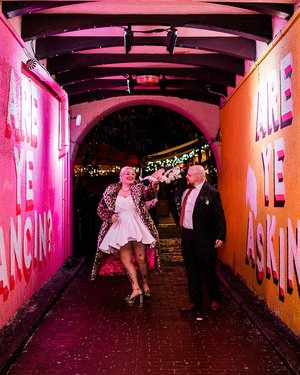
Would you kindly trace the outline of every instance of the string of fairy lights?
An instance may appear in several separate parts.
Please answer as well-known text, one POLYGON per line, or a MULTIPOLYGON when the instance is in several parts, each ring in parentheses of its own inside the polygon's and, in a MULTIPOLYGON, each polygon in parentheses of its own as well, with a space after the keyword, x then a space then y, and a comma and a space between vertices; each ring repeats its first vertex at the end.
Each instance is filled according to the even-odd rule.
POLYGON ((162 160, 158 159, 154 161, 147 161, 146 164, 145 168, 145 172, 151 172, 163 167, 174 167, 180 165, 180 164, 184 164, 188 161, 192 159, 197 155, 198 155, 199 150, 200 149, 196 148, 180 156, 179 157, 175 155, 162 160))
MULTIPOLYGON (((206 153, 209 149, 209 145, 205 144, 201 146, 201 149, 197 148, 190 149, 184 152, 179 153, 162 157, 158 157, 152 160, 145 159, 143 163, 143 168, 144 173, 150 173, 158 169, 163 167, 172 168, 178 166, 183 166, 190 161, 195 162, 199 162, 199 153, 201 153, 201 157, 200 160, 205 161, 206 157, 206 153)), ((118 174, 122 166, 116 165, 91 165, 74 165, 74 172, 75 176, 79 176, 88 174, 92 177, 95 177, 118 174)), ((134 166, 137 173, 141 172, 141 167, 134 166)))
MULTIPOLYGON (((160 168, 166 167, 172 168, 177 166, 181 166, 185 164, 190 161, 194 161, 199 159, 199 151, 203 155, 209 147, 208 145, 203 145, 200 150, 196 148, 189 150, 182 154, 170 156, 162 158, 158 158, 154 160, 148 160, 144 161, 143 166, 144 173, 153 172, 160 168)), ((88 174, 92 177, 104 176, 117 174, 120 172, 121 166, 115 165, 89 165, 74 165, 74 172, 75 176, 80 176, 88 174)), ((140 168, 139 167, 135 167, 137 174, 140 168)))
MULTIPOLYGON (((122 167, 117 165, 116 166, 106 165, 101 165, 101 164, 96 166, 94 165, 84 165, 86 166, 80 165, 75 165, 74 168, 74 174, 76 177, 79 176, 88 175, 91 177, 98 177, 110 175, 118 175, 122 167)), ((140 172, 139 171, 139 167, 133 167, 136 173, 140 172)))

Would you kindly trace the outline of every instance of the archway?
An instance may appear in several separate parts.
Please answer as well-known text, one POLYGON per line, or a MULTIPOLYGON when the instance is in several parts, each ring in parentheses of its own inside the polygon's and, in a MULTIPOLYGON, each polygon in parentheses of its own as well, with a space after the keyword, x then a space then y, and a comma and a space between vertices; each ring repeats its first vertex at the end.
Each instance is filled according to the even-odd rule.
POLYGON ((81 114, 82 120, 81 126, 75 126, 74 121, 71 125, 71 160, 74 161, 76 156, 77 151, 83 139, 98 121, 106 116, 123 108, 141 105, 159 106, 164 107, 179 113, 193 123, 204 135, 210 144, 216 163, 218 170, 220 169, 220 143, 216 138, 219 131, 219 108, 214 105, 183 99, 158 96, 148 96, 142 97, 136 96, 132 97, 111 98, 99 101, 72 106, 71 110, 73 118, 81 114))
MULTIPOLYGON (((106 111, 102 108, 101 116, 94 111, 90 114, 90 118, 99 123, 104 117, 106 118, 125 109, 134 108, 138 108, 142 106, 148 105, 148 107, 153 107, 164 108, 168 110, 173 109, 171 110, 180 115, 183 113, 183 117, 186 118, 196 129, 200 131, 200 127, 206 131, 206 134, 211 134, 198 119, 198 127, 190 120, 194 118, 194 112, 188 117, 184 117, 186 111, 174 111, 174 107, 177 109, 179 108, 171 102, 172 105, 161 105, 161 102, 152 100, 147 103, 144 101, 132 101, 129 103, 119 103, 113 107, 109 107, 106 111)), ((98 221, 95 217, 97 204, 100 198, 100 196, 96 201, 94 192, 88 197, 86 210, 89 210, 88 215, 85 215, 85 218, 80 220, 79 226, 82 232, 84 226, 88 223, 94 223, 98 221)), ((79 148, 79 140, 81 140, 80 144, 82 144, 89 133, 93 131, 95 124, 90 120, 85 123, 80 132, 78 132, 78 136, 76 144, 76 152, 79 148)), ((75 254, 76 252, 76 246, 82 242, 89 249, 89 241, 86 241, 84 237, 88 238, 90 240, 93 238, 95 242, 97 233, 93 230, 89 230, 87 236, 83 235, 80 242, 77 237, 74 242, 75 246, 75 254)), ((75 219, 74 227, 75 226, 74 231, 77 236, 78 232, 78 223, 75 219)), ((74 209, 75 217, 78 212, 78 208, 75 203, 74 209)), ((73 149, 73 163, 75 160, 75 146, 73 149)), ((84 199, 80 198, 80 203, 84 202, 84 199)), ((108 180, 103 184, 107 186, 107 182, 110 179, 105 179, 108 180)), ((95 248, 95 244, 91 247, 95 248)), ((95 109, 94 105, 92 109, 95 109)), ((98 229, 100 224, 98 223, 98 229)), ((207 117, 207 110, 206 115, 207 117)))

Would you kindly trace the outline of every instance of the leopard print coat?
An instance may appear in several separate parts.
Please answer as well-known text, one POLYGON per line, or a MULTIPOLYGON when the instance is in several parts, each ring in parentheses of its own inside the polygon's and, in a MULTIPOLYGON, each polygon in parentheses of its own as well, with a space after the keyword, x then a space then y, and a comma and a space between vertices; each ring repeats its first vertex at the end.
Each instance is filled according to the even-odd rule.
MULTIPOLYGON (((99 247, 102 241, 112 224, 111 218, 114 213, 116 201, 117 197, 122 185, 121 182, 117 182, 108 186, 104 192, 97 209, 97 213, 103 222, 98 237, 96 254, 91 276, 91 280, 94 280, 98 276, 102 258, 102 252, 99 247)), ((157 196, 157 191, 150 186, 146 187, 143 183, 137 182, 131 186, 131 195, 138 214, 153 236, 156 240, 155 249, 155 267, 158 271, 160 268, 159 252, 160 248, 158 231, 149 213, 145 202, 151 200, 157 196)))

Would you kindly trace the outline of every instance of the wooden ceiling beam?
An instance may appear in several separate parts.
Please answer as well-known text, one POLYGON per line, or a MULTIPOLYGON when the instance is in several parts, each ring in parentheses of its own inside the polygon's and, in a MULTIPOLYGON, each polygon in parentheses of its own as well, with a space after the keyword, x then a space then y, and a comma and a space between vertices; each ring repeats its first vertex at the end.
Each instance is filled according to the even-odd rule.
POLYGON ((274 3, 270 3, 248 2, 242 3, 234 2, 236 3, 228 2, 221 2, 217 4, 233 7, 255 11, 259 13, 268 15, 274 17, 278 17, 284 19, 288 19, 293 15, 294 11, 294 5, 292 4, 274 3))
POLYGON ((58 7, 62 6, 75 4, 85 2, 83 1, 2 1, 2 11, 6 18, 11 18, 19 16, 22 16, 26 14, 58 7))
MULTIPOLYGON (((75 95, 86 92, 106 89, 125 88, 127 91, 127 79, 125 78, 123 79, 93 79, 85 81, 78 82, 74 84, 65 85, 64 89, 68 94, 70 96, 75 95)), ((216 84, 212 85, 211 82, 202 80, 192 79, 194 80, 176 79, 166 79, 164 83, 164 89, 190 90, 196 92, 207 93, 209 92, 208 88, 212 91, 219 93, 219 95, 227 95, 227 90, 226 86, 216 84)), ((143 88, 148 87, 150 93, 154 89, 160 89, 160 82, 156 85, 147 87, 148 86, 144 85, 136 84, 135 87, 143 88)))
MULTIPOLYGON (((36 41, 36 46, 35 50, 37 59, 42 59, 54 57, 73 52, 86 50, 90 49, 123 46, 125 38, 121 37, 47 37, 36 41)), ((244 38, 234 37, 177 37, 176 48, 185 48, 205 50, 254 61, 257 57, 256 52, 256 45, 255 41, 244 38)), ((155 45, 166 46, 166 37, 138 36, 134 36, 133 46, 151 46, 155 45)))
POLYGON ((192 65, 213 68, 241 75, 244 75, 244 60, 224 55, 212 54, 184 54, 180 55, 160 54, 130 54, 126 55, 122 54, 73 54, 47 59, 47 68, 51 74, 65 72, 69 70, 78 69, 91 66, 106 64, 141 63, 148 62, 146 63, 156 62, 160 63, 192 65))
POLYGON ((113 14, 109 15, 89 14, 27 14, 22 17, 22 38, 26 41, 45 37, 71 31, 115 26, 123 28, 130 25, 134 28, 135 25, 150 25, 148 26, 164 25, 168 28, 172 25, 176 27, 183 27, 201 29, 223 32, 247 38, 264 42, 269 42, 272 38, 272 17, 267 15, 254 15, 236 14, 232 15, 226 14, 168 14, 164 15, 160 14, 154 14, 150 16, 147 14, 142 14, 138 15, 134 14, 113 14))
POLYGON ((177 78, 184 77, 206 80, 218 84, 233 87, 235 87, 236 81, 236 77, 234 73, 224 72, 219 70, 206 68, 177 68, 149 67, 145 68, 141 67, 136 68, 126 67, 115 67, 109 68, 105 67, 91 67, 69 71, 64 73, 60 73, 55 76, 56 80, 62 85, 72 84, 79 81, 94 78, 133 75, 157 75, 179 77, 177 78))

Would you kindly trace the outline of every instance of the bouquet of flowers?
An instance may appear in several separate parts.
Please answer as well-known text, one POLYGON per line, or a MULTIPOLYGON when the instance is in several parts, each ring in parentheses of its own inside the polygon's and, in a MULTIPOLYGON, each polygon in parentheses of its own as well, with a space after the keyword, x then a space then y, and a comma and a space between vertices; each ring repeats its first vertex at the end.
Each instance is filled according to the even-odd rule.
POLYGON ((182 178, 181 170, 180 167, 176 167, 169 169, 165 171, 165 172, 161 177, 160 182, 165 182, 163 183, 169 184, 174 181, 180 178, 182 178))
POLYGON ((141 181, 147 180, 152 181, 157 181, 169 184, 174 181, 182 177, 180 166, 168 169, 162 168, 155 172, 153 174, 149 176, 145 176, 144 178, 140 178, 141 181))

